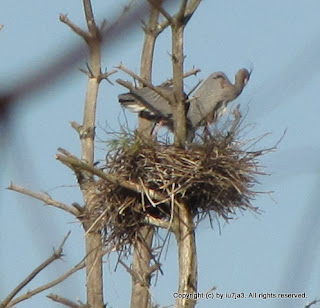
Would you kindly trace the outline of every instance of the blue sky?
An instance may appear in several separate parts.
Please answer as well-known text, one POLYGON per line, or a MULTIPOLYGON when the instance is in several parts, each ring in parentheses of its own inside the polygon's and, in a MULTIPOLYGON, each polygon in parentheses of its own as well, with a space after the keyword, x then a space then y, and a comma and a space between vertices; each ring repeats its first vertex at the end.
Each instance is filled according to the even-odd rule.
MULTIPOLYGON (((239 103, 248 112, 246 123, 253 126, 246 138, 271 133, 258 144, 261 148, 273 146, 287 128, 286 135, 275 152, 268 154, 260 160, 269 176, 260 177, 256 191, 275 191, 270 195, 261 195, 252 203, 263 211, 261 215, 245 212, 239 213, 237 218, 227 224, 220 220, 221 235, 217 224, 213 231, 207 222, 201 223, 197 230, 199 269, 199 292, 204 292, 215 286, 218 292, 255 292, 259 293, 306 292, 307 300, 252 299, 200 301, 197 307, 207 307, 214 304, 220 307, 301 307, 320 295, 318 242, 319 234, 319 161, 320 147, 319 128, 320 41, 319 18, 320 4, 318 0, 294 1, 235 1, 202 1, 186 30, 185 49, 186 56, 185 69, 189 70, 194 66, 202 69, 200 74, 187 80, 186 89, 191 88, 201 78, 205 78, 214 71, 224 71, 231 79, 240 67, 254 68, 249 84, 232 107, 239 103)), ((76 187, 73 173, 54 159, 59 146, 79 156, 79 139, 68 123, 73 120, 81 122, 87 79, 77 68, 86 66, 84 57, 68 74, 38 94, 24 98, 15 113, 13 130, 10 134, 11 142, 1 166, 0 189, 1 251, 0 299, 1 299, 56 248, 68 230, 73 231, 66 247, 64 259, 52 265, 30 284, 30 288, 51 280, 83 258, 83 233, 79 224, 69 215, 24 196, 5 190, 11 181, 37 191, 49 192, 54 198, 67 203, 81 202, 81 195, 76 187)), ((81 3, 77 1, 29 1, 3 0, 0 5, 0 24, 5 25, 0 34, 1 77, 0 89, 11 87, 25 78, 36 68, 47 63, 64 52, 67 45, 80 43, 80 39, 58 20, 59 13, 68 13, 68 17, 79 25, 84 25, 81 3)), ((136 31, 125 33, 114 46, 104 46, 103 65, 110 69, 121 62, 132 70, 139 71, 139 55, 143 37, 137 23, 136 31)), ((98 112, 98 138, 104 141, 107 137, 102 129, 106 126, 117 131, 124 117, 116 97, 124 90, 118 85, 112 86, 105 82, 100 87, 98 112)), ((105 279, 106 283, 106 301, 113 307, 128 307, 130 296, 130 276, 121 268, 114 272, 115 258, 111 256, 106 261, 105 279)), ((164 306, 173 303, 172 295, 177 285, 175 245, 173 239, 169 244, 167 256, 163 263, 164 276, 160 276, 153 291, 155 300, 164 306)), ((78 297, 84 301, 83 275, 82 271, 57 287, 28 301, 21 303, 19 307, 59 307, 45 298, 45 294, 53 292, 72 299, 78 297)), ((158 40, 154 73, 154 83, 159 83, 171 76, 169 30, 158 40)), ((98 21, 104 18, 111 22, 120 11, 125 1, 97 1, 93 2, 98 21)), ((103 159, 105 145, 99 142, 96 159, 103 159)), ((137 116, 126 113, 130 126, 135 128, 137 116)), ((120 73, 111 77, 111 81, 125 76, 120 73)))

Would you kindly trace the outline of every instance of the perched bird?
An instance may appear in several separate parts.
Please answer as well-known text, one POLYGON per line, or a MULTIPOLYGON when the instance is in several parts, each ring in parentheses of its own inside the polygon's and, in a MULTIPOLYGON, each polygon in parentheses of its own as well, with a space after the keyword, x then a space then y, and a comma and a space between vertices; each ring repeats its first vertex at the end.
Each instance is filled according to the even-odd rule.
MULTIPOLYGON (((216 72, 210 75, 201 85, 190 100, 186 102, 187 125, 187 141, 191 142, 194 136, 196 129, 201 126, 207 126, 216 121, 225 111, 228 103, 232 101, 238 97, 247 83, 250 77, 250 72, 246 69, 240 69, 235 76, 235 84, 232 84, 223 72, 216 72)), ((169 102, 163 97, 151 89, 147 88, 136 89, 135 93, 129 92, 118 96, 119 101, 122 106, 129 109, 134 112, 139 112, 141 116, 155 122, 164 122, 171 129, 173 128, 172 117, 172 108, 169 102)), ((159 86, 158 88, 168 97, 174 98, 173 93, 173 88, 168 86, 159 86)))
MULTIPOLYGON (((251 73, 246 69, 241 69, 236 73, 235 80, 235 84, 232 84, 223 72, 215 72, 208 77, 197 90, 191 100, 189 109, 187 114, 187 118, 190 123, 193 130, 195 131, 198 126, 207 126, 218 120, 226 110, 227 104, 237 98, 241 93, 243 89, 249 81, 251 73)), ((192 131, 188 133, 192 135, 192 131)))

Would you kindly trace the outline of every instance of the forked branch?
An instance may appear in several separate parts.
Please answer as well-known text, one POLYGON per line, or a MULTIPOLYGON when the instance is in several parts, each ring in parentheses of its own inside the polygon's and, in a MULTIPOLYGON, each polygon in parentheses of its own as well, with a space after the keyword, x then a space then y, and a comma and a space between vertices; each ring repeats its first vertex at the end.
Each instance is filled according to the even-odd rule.
POLYGON ((23 281, 19 283, 9 295, 1 302, 0 307, 1 308, 11 307, 22 301, 27 299, 42 291, 47 289, 59 283, 71 275, 74 271, 67 276, 64 276, 63 279, 59 279, 56 283, 51 283, 38 288, 32 291, 29 291, 25 294, 14 300, 13 300, 16 295, 25 287, 42 271, 46 268, 52 263, 56 260, 60 259, 63 255, 63 247, 66 241, 70 234, 69 231, 59 246, 58 249, 54 250, 52 255, 32 271, 23 281))

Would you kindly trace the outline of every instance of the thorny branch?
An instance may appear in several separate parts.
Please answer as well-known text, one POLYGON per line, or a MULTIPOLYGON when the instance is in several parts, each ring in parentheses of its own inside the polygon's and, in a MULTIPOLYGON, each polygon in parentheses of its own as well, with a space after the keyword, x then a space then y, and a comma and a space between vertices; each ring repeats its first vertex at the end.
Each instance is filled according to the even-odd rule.
POLYGON ((85 41, 89 40, 89 34, 76 25, 68 18, 66 14, 60 14, 59 16, 59 20, 63 23, 64 23, 70 27, 74 32, 83 38, 84 38, 85 41))
MULTIPOLYGON (((88 78, 86 95, 84 105, 83 120, 81 125, 73 125, 74 128, 79 131, 81 146, 81 156, 82 160, 87 162, 89 166, 94 166, 94 147, 96 118, 97 98, 101 80, 108 76, 101 73, 101 59, 102 37, 101 31, 96 24, 92 7, 91 0, 83 0, 83 6, 88 32, 80 31, 78 27, 74 25, 65 18, 65 23, 85 40, 89 51, 88 78)), ((103 253, 102 248, 102 236, 100 230, 93 230, 88 232, 85 238, 85 247, 87 255, 86 262, 86 283, 87 305, 96 308, 104 308, 103 291, 103 281, 102 277, 103 273, 102 262, 103 253)), ((95 180, 92 173, 86 173, 78 169, 76 173, 78 181, 83 197, 86 210, 90 211, 94 205, 93 201, 95 193, 93 186, 95 180)), ((86 232, 90 227, 93 222, 89 219, 83 222, 83 227, 86 232)))

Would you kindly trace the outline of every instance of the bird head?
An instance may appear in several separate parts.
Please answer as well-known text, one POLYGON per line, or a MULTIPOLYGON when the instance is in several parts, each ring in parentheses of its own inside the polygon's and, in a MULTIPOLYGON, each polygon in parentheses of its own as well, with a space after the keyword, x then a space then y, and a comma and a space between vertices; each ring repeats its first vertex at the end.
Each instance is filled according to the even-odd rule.
POLYGON ((248 71, 247 69, 243 68, 238 71, 236 75, 236 79, 238 79, 243 82, 243 86, 246 86, 250 78, 252 71, 253 70, 248 71))

